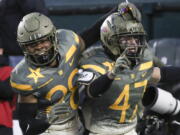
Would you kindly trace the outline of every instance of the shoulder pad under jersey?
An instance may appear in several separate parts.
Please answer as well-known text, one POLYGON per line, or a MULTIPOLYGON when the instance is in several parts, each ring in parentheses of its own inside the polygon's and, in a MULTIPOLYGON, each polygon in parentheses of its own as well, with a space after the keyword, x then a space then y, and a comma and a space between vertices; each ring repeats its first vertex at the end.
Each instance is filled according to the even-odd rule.
POLYGON ((104 48, 100 45, 96 46, 89 47, 88 49, 87 49, 82 53, 82 57, 81 57, 80 61, 85 61, 90 58, 94 56, 99 55, 106 57, 105 53, 104 52, 104 48))
POLYGON ((50 75, 49 74, 50 71, 42 69, 39 67, 34 67, 27 63, 26 62, 24 58, 13 70, 11 74, 10 82, 13 89, 17 92, 23 95, 28 95, 33 93, 34 92, 35 92, 42 87, 48 82, 52 79, 50 75))
POLYGON ((74 32, 70 30, 60 29, 58 30, 57 31, 57 36, 59 48, 60 54, 64 56, 68 51, 71 52, 76 52, 74 51, 78 52, 77 51, 79 52, 81 47, 80 42, 79 36, 74 32))
POLYGON ((85 70, 94 71, 92 72, 99 73, 95 75, 101 74, 105 74, 106 72, 111 70, 112 68, 113 61, 105 54, 104 49, 102 46, 96 46, 98 47, 94 47, 89 49, 84 52, 82 58, 80 60, 80 67, 85 70))

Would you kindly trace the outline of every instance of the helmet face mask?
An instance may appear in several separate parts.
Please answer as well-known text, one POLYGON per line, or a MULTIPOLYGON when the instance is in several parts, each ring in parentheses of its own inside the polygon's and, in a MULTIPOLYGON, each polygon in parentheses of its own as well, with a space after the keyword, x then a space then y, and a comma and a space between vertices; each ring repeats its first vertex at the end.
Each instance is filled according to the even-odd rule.
POLYGON ((141 23, 136 20, 132 18, 123 18, 123 16, 118 12, 110 15, 104 22, 101 27, 101 34, 100 32, 101 37, 101 41, 102 41, 104 46, 115 56, 118 57, 125 54, 127 57, 132 58, 137 58, 141 57, 140 55, 146 47, 146 42, 145 37, 146 33, 141 23))
POLYGON ((124 36, 120 35, 116 35, 112 36, 109 40, 109 45, 117 49, 115 50, 118 50, 118 54, 124 54, 128 57, 130 58, 131 56, 131 58, 136 57, 137 59, 139 52, 140 54, 140 52, 145 46, 144 47, 145 42, 144 44, 144 38, 146 38, 142 35, 128 35, 124 36))
POLYGON ((25 53, 29 55, 39 55, 37 54, 41 55, 45 53, 51 48, 53 47, 52 43, 48 40, 50 39, 44 38, 43 39, 39 39, 38 41, 28 44, 21 45, 24 52, 25 53), (35 49, 38 48, 39 44, 45 44, 43 46, 45 47, 40 50, 41 49, 35 49))
POLYGON ((38 64, 43 63, 41 64, 46 63, 51 61, 51 60, 54 56, 56 49, 55 51, 55 46, 53 46, 53 43, 48 40, 50 39, 45 38, 47 39, 42 39, 36 42, 29 44, 23 46, 24 53, 25 53, 28 59, 32 60, 32 62, 36 63, 40 63, 38 64))
POLYGON ((57 41, 56 34, 56 30, 53 24, 49 18, 39 13, 31 13, 25 16, 24 16, 18 27, 17 36, 17 40, 24 53, 27 60, 32 64, 36 66, 45 66, 49 64, 54 61, 57 56, 58 52, 57 41), (41 49, 37 49, 39 45, 39 44, 43 44, 44 47, 41 47, 41 49))

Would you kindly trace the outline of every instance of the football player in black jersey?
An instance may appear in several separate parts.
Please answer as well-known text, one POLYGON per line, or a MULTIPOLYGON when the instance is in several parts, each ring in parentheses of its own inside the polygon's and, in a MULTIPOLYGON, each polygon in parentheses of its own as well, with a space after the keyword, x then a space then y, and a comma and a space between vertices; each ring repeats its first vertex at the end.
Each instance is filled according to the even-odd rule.
POLYGON ((90 49, 84 52, 83 56, 80 62, 81 67, 84 71, 79 79, 79 83, 86 86, 86 91, 87 97, 82 105, 82 110, 84 118, 85 123, 85 127, 90 131, 90 135, 136 135, 135 129, 137 122, 137 114, 142 111, 140 103, 147 84, 151 76, 153 69, 153 55, 147 44, 145 37, 146 33, 139 19, 135 18, 132 13, 131 8, 124 8, 119 12, 111 14, 104 22, 101 27, 101 39, 103 46, 99 46, 95 48, 90 49), (91 73, 90 75, 91 71, 96 76, 94 77, 91 73), (89 74, 89 78, 87 77, 89 74), (87 82, 84 80, 88 80, 87 82))

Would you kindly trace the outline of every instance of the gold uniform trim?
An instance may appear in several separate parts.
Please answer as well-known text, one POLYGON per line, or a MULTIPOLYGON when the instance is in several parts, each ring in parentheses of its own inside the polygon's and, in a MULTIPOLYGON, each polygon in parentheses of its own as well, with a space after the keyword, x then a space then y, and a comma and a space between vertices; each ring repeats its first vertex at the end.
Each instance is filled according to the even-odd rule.
POLYGON ((146 80, 144 80, 144 81, 136 83, 135 83, 134 87, 136 88, 146 86, 148 81, 146 80))
POLYGON ((107 61, 102 64, 107 67, 108 67, 108 71, 111 71, 113 67, 114 63, 115 62, 109 62, 107 61))
POLYGON ((139 71, 146 70, 152 67, 153 66, 153 62, 151 61, 144 63, 140 65, 140 67, 139 71))
POLYGON ((78 35, 77 34, 73 32, 74 38, 77 44, 78 42, 78 45, 80 41, 78 35))
POLYGON ((94 70, 102 74, 105 74, 106 72, 106 70, 101 67, 100 67, 96 65, 86 64, 88 65, 82 65, 81 67, 84 69, 88 69, 89 68, 94 70))
POLYGON ((45 98, 49 100, 51 100, 52 95, 56 92, 59 91, 63 92, 63 93, 65 96, 67 92, 67 88, 62 85, 58 85, 56 86, 50 90, 47 94, 45 98))
POLYGON ((32 86, 31 85, 19 84, 15 83, 11 81, 10 82, 12 87, 23 91, 29 91, 33 90, 32 86))
POLYGON ((65 62, 68 62, 71 57, 73 56, 77 49, 75 45, 72 45, 70 49, 68 51, 66 55, 66 59, 65 62))
POLYGON ((132 120, 136 117, 137 112, 138 108, 138 105, 136 105, 134 111, 133 109, 133 113, 129 120, 131 121, 132 120))
POLYGON ((78 106, 74 101, 74 98, 75 92, 77 88, 78 87, 73 86, 73 82, 72 84, 73 80, 74 77, 78 71, 78 70, 76 67, 71 73, 68 79, 68 86, 69 90, 73 93, 72 94, 70 98, 70 106, 73 107, 71 108, 75 110, 79 107, 78 106))
POLYGON ((135 74, 131 74, 130 77, 131 75, 131 79, 135 79, 135 74))
POLYGON ((76 67, 71 73, 68 79, 68 88, 71 90, 73 87, 73 83, 72 85, 73 79, 73 78, 76 74, 78 71, 78 69, 76 67))
POLYGON ((41 88, 45 86, 51 82, 52 80, 53 82, 53 78, 52 78, 46 82, 38 87, 39 88, 41 88))

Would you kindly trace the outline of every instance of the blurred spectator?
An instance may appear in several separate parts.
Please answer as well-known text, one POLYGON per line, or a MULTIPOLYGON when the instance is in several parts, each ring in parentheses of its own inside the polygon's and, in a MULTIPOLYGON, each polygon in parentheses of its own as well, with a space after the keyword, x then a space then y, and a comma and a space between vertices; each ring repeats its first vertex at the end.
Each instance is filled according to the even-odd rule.
POLYGON ((46 15, 48 14, 46 7, 45 9, 45 4, 43 0, 0 0, 0 42, 0 48, 2 47, 4 50, 4 54, 10 56, 10 63, 13 67, 14 66, 22 59, 23 55, 21 50, 18 45, 16 40, 17 26, 19 23, 19 22, 23 16, 31 12, 36 12, 34 11, 40 12, 46 15))
POLYGON ((8 135, 12 135, 13 134, 12 127, 12 117, 13 107, 16 105, 13 105, 13 100, 14 94, 9 84, 9 79, 12 68, 13 67, 7 66, 9 65, 8 61, 8 57, 3 55, 3 49, 0 49, 0 134, 8 135))

